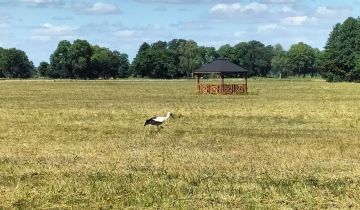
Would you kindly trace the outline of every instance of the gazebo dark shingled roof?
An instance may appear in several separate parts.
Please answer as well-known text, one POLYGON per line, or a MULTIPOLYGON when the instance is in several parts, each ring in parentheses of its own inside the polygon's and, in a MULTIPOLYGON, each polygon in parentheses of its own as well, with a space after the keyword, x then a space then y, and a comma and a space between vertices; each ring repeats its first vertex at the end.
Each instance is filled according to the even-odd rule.
POLYGON ((198 69, 193 72, 195 74, 217 73, 221 74, 232 73, 245 73, 249 71, 231 62, 227 59, 223 58, 219 58, 217 59, 216 59, 212 62, 208 64, 204 65, 198 69))

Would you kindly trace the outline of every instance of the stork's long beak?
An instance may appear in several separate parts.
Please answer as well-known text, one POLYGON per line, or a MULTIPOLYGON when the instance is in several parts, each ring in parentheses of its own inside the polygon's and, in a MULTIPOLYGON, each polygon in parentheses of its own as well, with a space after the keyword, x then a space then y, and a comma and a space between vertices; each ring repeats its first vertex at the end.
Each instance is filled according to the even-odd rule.
POLYGON ((173 115, 174 114, 170 114, 170 116, 174 119, 175 119, 173 115))

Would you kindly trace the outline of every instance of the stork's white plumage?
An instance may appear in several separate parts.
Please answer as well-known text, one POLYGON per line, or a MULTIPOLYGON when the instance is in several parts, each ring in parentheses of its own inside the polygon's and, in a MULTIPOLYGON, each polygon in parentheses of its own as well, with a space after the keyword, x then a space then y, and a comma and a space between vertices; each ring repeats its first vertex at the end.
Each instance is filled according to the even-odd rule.
POLYGON ((146 120, 144 126, 149 125, 154 125, 158 127, 164 123, 169 117, 172 117, 174 120, 173 114, 171 112, 167 112, 167 114, 164 118, 164 116, 155 117, 149 118, 151 119, 146 120))

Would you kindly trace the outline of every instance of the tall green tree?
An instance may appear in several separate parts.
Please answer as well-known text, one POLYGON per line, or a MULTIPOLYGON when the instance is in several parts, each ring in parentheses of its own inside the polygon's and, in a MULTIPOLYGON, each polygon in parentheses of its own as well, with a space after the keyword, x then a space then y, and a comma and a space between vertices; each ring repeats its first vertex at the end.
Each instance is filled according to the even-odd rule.
POLYGON ((349 73, 347 76, 348 76, 348 80, 354 82, 360 82, 360 56, 359 54, 356 58, 355 63, 355 68, 351 71, 349 73))
POLYGON ((131 72, 135 75, 133 76, 138 76, 143 77, 148 76, 147 68, 149 68, 149 62, 151 62, 149 55, 149 50, 150 52, 151 46, 146 42, 144 42, 139 48, 138 52, 131 65, 131 72))
POLYGON ((73 73, 70 49, 71 51, 71 44, 68 40, 63 40, 58 43, 58 44, 57 48, 54 53, 50 56, 50 69, 48 73, 48 76, 54 78, 66 78, 73 77, 73 73))
POLYGON ((203 64, 207 64, 211 62, 215 59, 219 57, 219 55, 215 48, 213 47, 208 47, 200 46, 199 48, 201 60, 202 65, 203 64))
POLYGON ((348 17, 342 24, 340 23, 336 24, 330 34, 324 50, 323 61, 321 69, 321 74, 329 81, 358 81, 356 68, 357 64, 357 60, 360 53, 360 19, 358 18, 348 17))
POLYGON ((112 51, 107 48, 97 46, 93 46, 93 55, 92 55, 90 60, 92 73, 92 78, 94 78, 98 77, 106 79, 119 77, 122 78, 128 77, 130 73, 129 70, 129 63, 127 54, 123 54, 117 51, 112 51))
POLYGON ((48 62, 43 61, 39 64, 38 71, 39 76, 47 76, 48 74, 48 73, 50 66, 48 62))
POLYGON ((236 63, 237 61, 237 55, 236 55, 237 53, 235 49, 235 48, 228 44, 226 44, 222 46, 217 50, 217 53, 220 55, 218 56, 222 58, 226 58, 228 59, 232 62, 236 63))
POLYGON ((112 54, 112 63, 111 61, 112 68, 116 69, 116 77, 122 78, 126 78, 130 76, 130 72, 129 68, 130 64, 129 65, 128 55, 124 53, 121 53, 117 51, 114 51, 110 54, 112 54))
POLYGON ((235 56, 234 61, 239 65, 250 71, 249 74, 253 76, 266 76, 271 69, 271 60, 273 56, 273 50, 272 46, 266 46, 262 43, 258 41, 253 40, 248 42, 241 42, 234 46, 235 52, 235 56))
POLYGON ((199 47, 198 47, 196 42, 192 40, 184 42, 179 46, 180 56, 180 66, 179 66, 182 72, 188 77, 190 77, 193 70, 200 67, 202 62, 199 47))
POLYGON ((79 40, 79 39, 74 41, 69 50, 69 54, 71 62, 71 69, 72 69, 70 77, 75 78, 87 78, 92 77, 92 73, 90 67, 90 61, 92 54, 93 54, 91 45, 85 40, 79 40))
POLYGON ((148 55, 151 60, 152 61, 148 63, 150 68, 148 68, 148 76, 151 78, 171 78, 171 77, 170 73, 175 71, 174 58, 172 57, 170 51, 169 53, 167 42, 161 41, 159 41, 152 44, 148 55))
POLYGON ((137 75, 142 77, 159 78, 171 78, 171 73, 175 71, 176 68, 174 58, 168 48, 167 42, 161 41, 150 44, 144 43, 140 46, 140 48, 134 60, 132 66, 133 71, 137 75))
POLYGON ((114 76, 115 73, 111 70, 111 52, 109 49, 97 46, 93 46, 93 53, 90 59, 92 73, 91 77, 94 78, 102 78, 107 79, 114 76))
POLYGON ((321 51, 317 48, 313 48, 313 49, 315 56, 315 62, 314 69, 312 75, 313 76, 317 75, 321 72, 323 64, 323 53, 324 55, 323 51, 321 51))
POLYGON ((171 69, 168 73, 171 78, 177 78, 185 76, 186 71, 182 71, 181 63, 180 62, 182 50, 181 51, 182 46, 184 46, 187 41, 188 40, 182 39, 174 39, 169 42, 168 43, 168 50, 171 57, 173 58, 173 62, 174 68, 171 69))
POLYGON ((271 60, 271 66, 272 72, 276 73, 279 77, 280 78, 286 77, 290 74, 289 69, 287 63, 288 63, 287 60, 286 53, 282 46, 280 44, 276 44, 274 47, 273 53, 274 55, 272 59, 271 60))
POLYGON ((181 39, 172 39, 169 43, 161 41, 156 42, 151 44, 143 43, 140 47, 138 52, 131 65, 131 69, 134 75, 143 77, 158 78, 176 78, 186 76, 190 76, 193 69, 201 65, 201 58, 199 48, 195 41, 189 41, 181 39))
POLYGON ((315 53, 312 47, 302 42, 300 42, 300 43, 292 45, 289 50, 287 54, 288 67, 292 72, 294 75, 298 75, 298 76, 302 75, 305 77, 306 74, 313 74, 315 67, 315 53))
POLYGON ((29 60, 25 52, 21 50, 19 50, 15 48, 5 49, 1 48, 0 51, 0 77, 15 78, 28 78, 34 75, 34 67, 33 63, 29 60))
POLYGON ((0 78, 4 78, 5 77, 4 66, 4 57, 5 49, 1 47, 0 48, 0 78))

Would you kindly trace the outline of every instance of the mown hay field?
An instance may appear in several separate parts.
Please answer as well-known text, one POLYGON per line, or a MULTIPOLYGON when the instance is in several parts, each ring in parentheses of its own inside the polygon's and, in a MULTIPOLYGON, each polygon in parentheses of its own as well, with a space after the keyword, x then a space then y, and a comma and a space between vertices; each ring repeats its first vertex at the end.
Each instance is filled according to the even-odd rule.
POLYGON ((70 81, 64 80, 0 81, 0 209, 121 209, 125 208, 198 209, 335 209, 360 209, 360 84, 346 83, 327 83, 321 80, 298 80, 250 79, 248 95, 199 95, 195 93, 195 80, 175 81, 148 80, 134 81, 70 81), (173 112, 176 119, 167 121, 159 132, 156 128, 143 126, 145 120, 154 115, 164 115, 168 111, 173 112))

